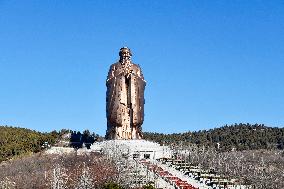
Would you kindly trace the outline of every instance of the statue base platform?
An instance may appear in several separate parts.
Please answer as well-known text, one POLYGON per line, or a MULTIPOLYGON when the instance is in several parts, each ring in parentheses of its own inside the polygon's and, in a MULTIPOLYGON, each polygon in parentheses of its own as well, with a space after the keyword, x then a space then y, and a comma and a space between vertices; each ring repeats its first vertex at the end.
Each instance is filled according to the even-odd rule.
POLYGON ((120 155, 132 159, 151 159, 170 158, 172 157, 172 152, 168 146, 161 146, 160 144, 153 142, 145 140, 106 140, 108 141, 97 142, 92 145, 91 148, 92 151, 103 152, 104 154, 113 156, 120 155))

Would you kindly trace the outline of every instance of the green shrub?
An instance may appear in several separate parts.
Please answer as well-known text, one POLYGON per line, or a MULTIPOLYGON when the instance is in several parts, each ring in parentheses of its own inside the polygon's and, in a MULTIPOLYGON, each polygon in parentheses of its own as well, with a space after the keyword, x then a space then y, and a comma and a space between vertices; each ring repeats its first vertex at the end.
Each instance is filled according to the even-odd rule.
POLYGON ((105 189, 125 189, 123 187, 118 185, 119 184, 113 183, 108 183, 102 188, 105 189))
POLYGON ((149 184, 148 184, 144 186, 143 185, 143 189, 155 189, 155 187, 149 184))

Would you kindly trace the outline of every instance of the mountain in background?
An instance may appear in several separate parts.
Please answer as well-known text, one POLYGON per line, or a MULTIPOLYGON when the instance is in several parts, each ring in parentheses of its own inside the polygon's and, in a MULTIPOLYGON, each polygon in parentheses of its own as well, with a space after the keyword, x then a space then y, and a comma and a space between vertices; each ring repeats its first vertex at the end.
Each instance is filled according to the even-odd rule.
POLYGON ((144 132, 144 139, 158 142, 158 143, 167 145, 171 144, 182 145, 186 145, 189 143, 198 145, 200 147, 204 146, 208 146, 215 147, 222 151, 241 150, 268 149, 284 149, 284 128, 273 127, 269 127, 262 124, 244 124, 242 123, 238 124, 230 125, 231 126, 226 125, 222 127, 208 130, 202 130, 194 132, 167 134, 144 132))
MULTIPOLYGON (((144 139, 153 141, 167 145, 182 145, 195 144, 200 147, 206 146, 215 147, 221 151, 242 150, 271 149, 284 149, 284 128, 273 127, 269 127, 262 124, 241 124, 228 125, 218 128, 207 130, 203 130, 192 132, 168 134, 144 132, 144 139)), ((74 131, 63 129, 59 132, 55 131, 48 133, 43 133, 28 129, 15 127, 4 126, 0 126, 0 162, 16 156, 20 156, 26 154, 40 152, 42 149, 42 145, 46 142, 51 145, 55 145, 63 135, 69 132, 72 134, 74 131)), ((93 134, 96 140, 103 137, 93 134)), ((76 140, 71 137, 70 140, 70 144, 72 144, 72 140, 76 140)), ((85 131, 80 136, 84 136, 85 131)), ((80 142, 84 137, 80 137, 80 142)))
POLYGON ((15 127, 4 126, 0 126, 0 162, 11 158, 15 156, 20 156, 25 154, 34 153, 41 151, 42 147, 41 146, 45 143, 43 142, 48 142, 48 144, 54 144, 60 133, 53 131, 49 133, 43 133, 28 129, 15 127))
POLYGON ((81 133, 80 131, 75 131, 63 129, 59 131, 46 132, 44 133, 24 128, 15 127, 7 126, 0 126, 0 162, 10 159, 14 157, 21 156, 27 154, 36 153, 42 151, 42 150, 51 146, 69 147, 77 148, 81 148, 84 146, 89 148, 92 143, 97 140, 101 140, 103 138, 94 133, 90 133, 89 130, 86 130, 81 133))

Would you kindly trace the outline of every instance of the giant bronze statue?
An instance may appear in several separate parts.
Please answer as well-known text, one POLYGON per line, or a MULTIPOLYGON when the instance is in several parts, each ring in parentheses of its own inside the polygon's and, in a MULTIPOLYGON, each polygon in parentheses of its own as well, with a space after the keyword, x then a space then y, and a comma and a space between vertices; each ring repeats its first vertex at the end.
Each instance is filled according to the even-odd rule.
POLYGON ((129 48, 124 47, 120 49, 119 54, 120 58, 118 62, 114 64, 110 67, 106 83, 107 87, 106 100, 106 106, 107 124, 106 139, 142 139, 142 130, 141 126, 143 122, 144 118, 144 89, 146 84, 140 66, 132 63, 131 58, 132 54, 129 48))

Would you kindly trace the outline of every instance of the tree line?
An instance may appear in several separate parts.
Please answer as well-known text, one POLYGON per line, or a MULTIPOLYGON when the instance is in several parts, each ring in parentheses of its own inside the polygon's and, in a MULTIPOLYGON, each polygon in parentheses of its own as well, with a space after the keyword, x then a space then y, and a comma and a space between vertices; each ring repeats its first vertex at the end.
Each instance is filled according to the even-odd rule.
POLYGON ((94 133, 91 134, 89 130, 84 130, 82 134, 80 131, 70 131, 70 136, 69 143, 70 147, 77 148, 75 149, 82 148, 84 145, 88 150, 92 144, 96 141, 100 140, 100 136, 94 133))
POLYGON ((191 132, 182 133, 166 134, 147 132, 144 133, 144 138, 147 140, 151 140, 157 142, 161 144, 174 145, 181 144, 185 145, 190 144, 195 144, 200 147, 205 146, 215 147, 221 151, 242 150, 265 149, 284 149, 284 128, 272 127, 265 126, 264 124, 250 124, 238 123, 240 124, 226 125, 218 128, 207 130, 202 130, 191 132))
POLYGON ((41 146, 44 142, 48 142, 50 144, 54 144, 59 136, 60 136, 60 133, 56 131, 53 131, 49 133, 43 133, 28 129, 8 126, 0 126, 0 162, 9 159, 14 156, 20 156, 24 154, 31 153, 35 153, 41 151, 41 146))
MULTIPOLYGON (((169 134, 156 133, 148 132, 144 132, 144 139, 153 141, 167 145, 181 145, 195 144, 200 147, 205 146, 215 147, 221 151, 242 150, 265 149, 284 149, 284 128, 272 127, 265 126, 264 124, 248 124, 238 123, 240 124, 226 125, 222 127, 208 130, 203 130, 190 132, 169 134)), ((49 133, 43 133, 28 129, 6 126, 0 126, 0 162, 9 159, 14 156, 19 156, 28 153, 34 153, 39 152, 42 148, 41 146, 45 141, 52 145, 56 143, 63 134, 71 133, 70 140, 70 146, 77 148, 81 148, 84 143, 87 148, 95 141, 104 139, 103 138, 93 133, 92 134, 87 130, 82 133, 69 130, 53 131, 49 133)))

